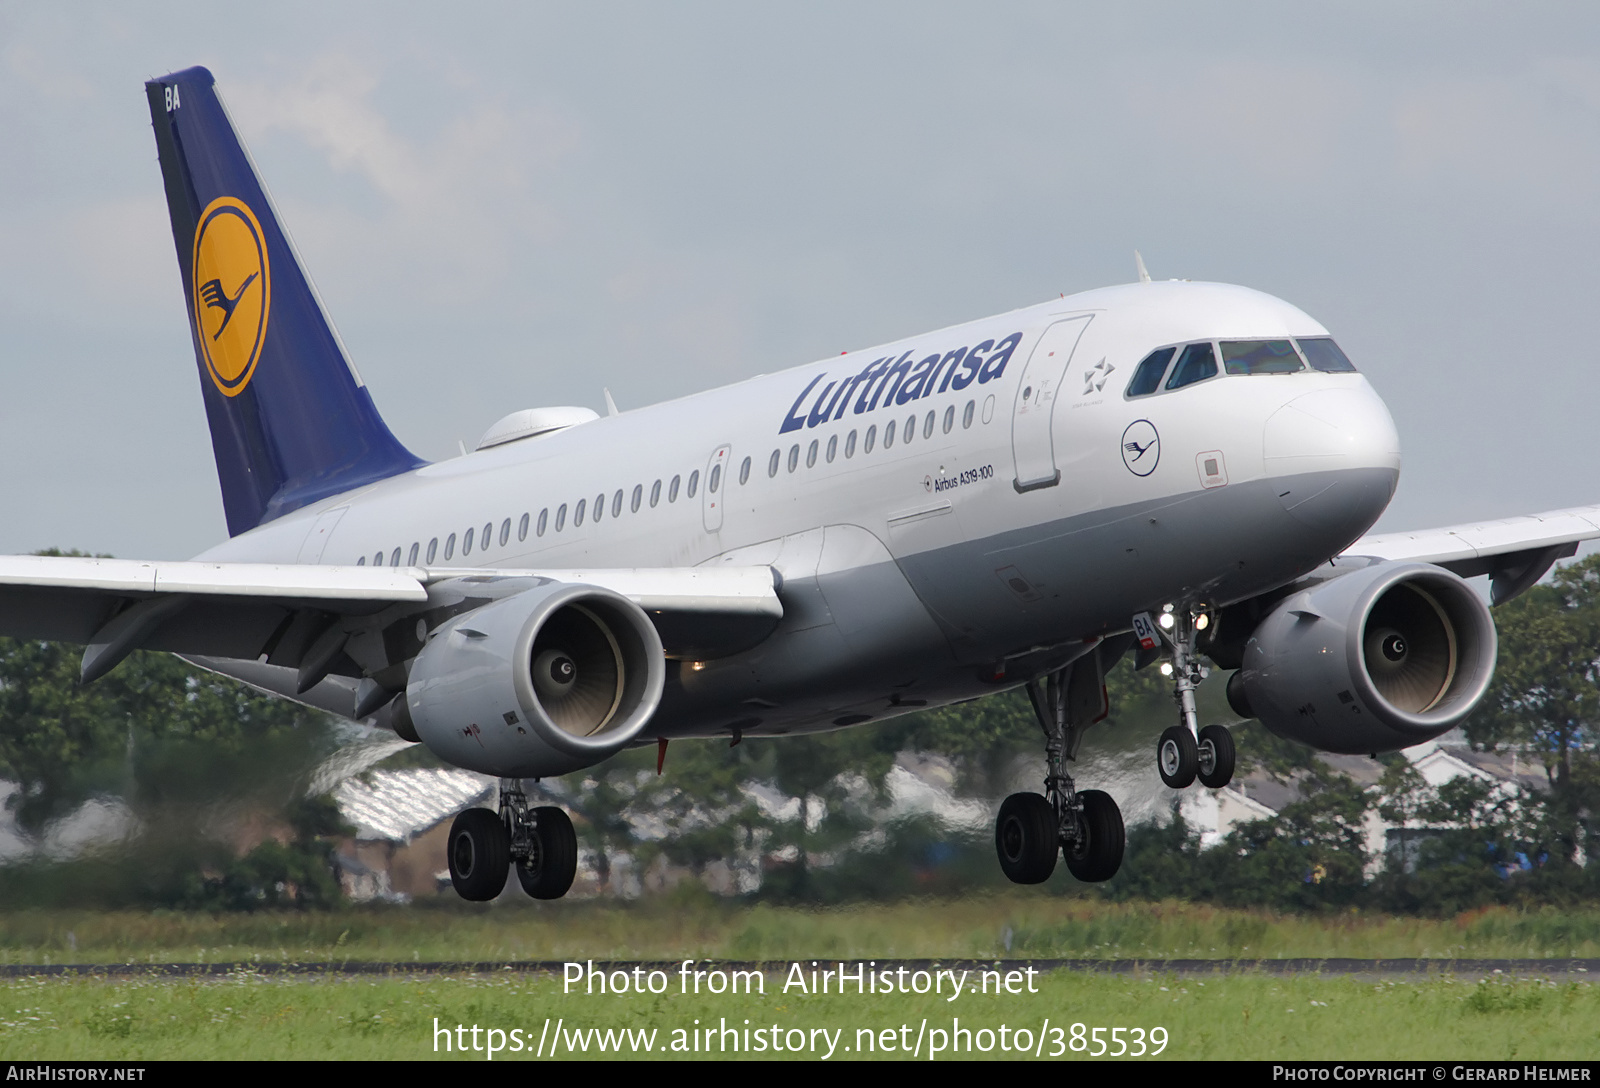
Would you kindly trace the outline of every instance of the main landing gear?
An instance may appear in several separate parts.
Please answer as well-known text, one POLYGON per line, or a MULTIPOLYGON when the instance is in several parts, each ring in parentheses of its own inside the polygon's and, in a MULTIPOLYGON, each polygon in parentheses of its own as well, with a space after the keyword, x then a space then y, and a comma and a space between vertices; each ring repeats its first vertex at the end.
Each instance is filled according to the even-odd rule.
POLYGON ((1157 765, 1161 780, 1172 789, 1185 789, 1197 779, 1206 787, 1219 790, 1230 782, 1235 769, 1235 748, 1230 729, 1217 723, 1199 729, 1194 690, 1206 676, 1196 651, 1197 634, 1209 621, 1209 616, 1186 605, 1162 614, 1159 637, 1169 643, 1171 651, 1170 671, 1174 686, 1174 698, 1179 710, 1180 724, 1165 729, 1157 745, 1157 765))
POLYGON ((465 809, 453 821, 446 851, 453 885, 461 897, 474 902, 494 899, 504 889, 513 859, 523 891, 537 899, 563 898, 574 880, 577 858, 576 836, 570 819, 562 809, 551 806, 530 808, 518 779, 501 779, 499 813, 480 808, 465 809))
POLYGON ((1053 872, 1059 850, 1073 876, 1088 883, 1110 879, 1119 870, 1126 844, 1124 823, 1117 805, 1108 794, 1095 790, 1076 791, 1072 777, 1066 773, 1065 761, 1074 760, 1084 731, 1108 711, 1098 648, 1068 666, 1027 685, 1027 692, 1046 739, 1047 772, 1044 794, 1016 793, 1006 799, 997 816, 995 842, 1001 867, 1011 881, 1024 884, 1043 883, 1053 872))

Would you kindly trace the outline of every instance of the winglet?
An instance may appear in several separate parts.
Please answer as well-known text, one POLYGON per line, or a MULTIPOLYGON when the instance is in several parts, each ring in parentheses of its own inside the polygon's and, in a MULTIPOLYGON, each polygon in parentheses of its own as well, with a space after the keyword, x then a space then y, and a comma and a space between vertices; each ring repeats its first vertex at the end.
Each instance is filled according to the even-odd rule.
POLYGON ((1138 278, 1140 283, 1147 284, 1151 282, 1151 278, 1146 268, 1141 255, 1136 248, 1134 253, 1138 278))

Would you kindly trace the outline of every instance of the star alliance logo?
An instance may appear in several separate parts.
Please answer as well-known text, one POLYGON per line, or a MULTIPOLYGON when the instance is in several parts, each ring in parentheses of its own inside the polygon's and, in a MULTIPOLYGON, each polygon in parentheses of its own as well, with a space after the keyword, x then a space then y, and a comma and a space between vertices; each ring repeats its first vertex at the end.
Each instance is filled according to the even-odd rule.
POLYGON ((1085 387, 1083 391, 1085 395, 1102 390, 1108 377, 1116 368, 1103 357, 1095 366, 1084 372, 1085 387))

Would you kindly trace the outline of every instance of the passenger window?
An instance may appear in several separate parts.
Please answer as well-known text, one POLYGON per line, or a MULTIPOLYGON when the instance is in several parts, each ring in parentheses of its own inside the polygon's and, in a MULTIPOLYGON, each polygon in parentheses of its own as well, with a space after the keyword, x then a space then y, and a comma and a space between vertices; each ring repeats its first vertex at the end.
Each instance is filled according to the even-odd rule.
POLYGON ((808 468, 814 467, 817 460, 819 449, 819 442, 813 438, 808 447, 806 459, 806 464, 808 468))
POLYGON ((1208 342, 1189 345, 1185 347, 1164 388, 1171 390, 1211 378, 1217 374, 1217 367, 1212 345, 1208 342))
POLYGON ((486 551, 491 544, 493 527, 491 523, 486 523, 482 531, 480 547, 480 551, 486 551))
POLYGON ((425 562, 430 565, 434 563, 437 556, 438 545, 439 543, 438 538, 432 538, 427 549, 425 562))
POLYGON ((536 524, 536 536, 541 537, 545 534, 548 522, 548 508, 542 508, 536 524))
POLYGON ((474 530, 469 528, 465 533, 462 539, 462 552, 463 556, 469 555, 472 551, 474 538, 474 530))
POLYGON ((837 434, 830 436, 826 449, 825 458, 827 462, 831 464, 836 458, 838 446, 838 437, 837 434))
POLYGON ((788 455, 787 462, 788 471, 792 473, 797 469, 799 456, 799 446, 796 444, 791 447, 788 455))
POLYGON ((518 538, 519 542, 525 542, 527 537, 530 521, 530 514, 525 512, 520 519, 518 527, 518 538))
POLYGON ((930 438, 933 433, 935 425, 935 412, 931 409, 925 416, 923 432, 924 439, 930 438))
POLYGON ((414 542, 410 548, 407 560, 407 565, 413 567, 417 565, 420 549, 420 543, 414 542))
POLYGON ((722 470, 720 465, 714 465, 708 478, 708 492, 714 494, 719 490, 721 472, 722 470))
POLYGON ((630 512, 637 513, 641 508, 643 497, 643 489, 642 484, 635 486, 632 493, 630 503, 630 512))
POLYGON ((575 528, 581 526, 583 523, 587 506, 587 499, 578 500, 573 512, 573 524, 575 528))
POLYGON ((680 483, 680 477, 675 475, 670 482, 668 490, 668 499, 669 503, 675 503, 678 496, 680 483))
POLYGON ((963 411, 962 422, 963 429, 968 429, 972 425, 975 413, 975 401, 969 399, 963 411))
POLYGON ((601 520, 605 510, 605 495, 602 493, 597 496, 592 508, 591 520, 597 523, 601 520))
POLYGON ((909 443, 916 436, 916 418, 914 415, 909 417, 905 422, 902 441, 904 443, 909 443))
POLYGON ((452 559, 454 554, 456 542, 456 534, 452 533, 447 537, 444 554, 444 558, 447 562, 452 559))
POLYGON ((363 555, 357 558, 356 566, 366 566, 366 557, 363 555))
POLYGON ((392 567, 398 567, 400 564, 401 552, 401 548, 397 546, 392 552, 389 565, 392 567))
POLYGON ((554 528, 557 533, 563 531, 567 515, 567 504, 561 504, 557 511, 554 528))
POLYGON ((653 483, 650 495, 650 506, 653 508, 658 505, 661 493, 662 481, 658 479, 653 483))
POLYGON ((614 491, 611 514, 613 518, 618 517, 621 511, 624 495, 622 488, 614 491))
POLYGON ((1230 375, 1285 374, 1303 370, 1304 366, 1289 339, 1258 341, 1225 342, 1221 345, 1225 371, 1230 375))
POLYGON ((955 408, 953 404, 946 409, 943 421, 942 429, 944 434, 949 434, 953 429, 955 417, 955 408))
POLYGON ((857 432, 852 428, 847 437, 845 447, 845 457, 848 459, 852 458, 856 449, 857 441, 857 432))
POLYGON ((499 544, 503 547, 507 545, 509 541, 511 528, 511 520, 508 518, 503 521, 499 535, 499 544))
POLYGON ((375 553, 373 564, 375 566, 381 567, 383 564, 383 554, 382 551, 375 553))
POLYGON ((896 421, 890 421, 886 426, 884 430, 883 441, 883 446, 886 450, 893 447, 896 429, 896 421))
POLYGON ((692 499, 696 494, 698 487, 700 473, 695 469, 690 475, 687 482, 686 497, 692 499))
POLYGON ((1154 351, 1143 360, 1136 369, 1126 391, 1126 396, 1131 397, 1148 395, 1158 390, 1166 369, 1177 349, 1173 346, 1154 351))
POLYGON ((865 435, 863 449, 863 454, 870 454, 874 447, 877 431, 875 424, 868 428, 865 435))
POLYGON ((1325 338, 1302 338, 1297 341, 1313 369, 1326 373, 1356 372, 1356 369, 1348 358, 1332 339, 1325 338))
POLYGON ((742 486, 747 484, 751 472, 752 464, 752 459, 748 456, 744 458, 741 465, 739 481, 742 486))
POLYGON ((775 477, 778 471, 781 456, 779 450, 775 449, 772 453, 769 459, 768 471, 769 477, 775 477))

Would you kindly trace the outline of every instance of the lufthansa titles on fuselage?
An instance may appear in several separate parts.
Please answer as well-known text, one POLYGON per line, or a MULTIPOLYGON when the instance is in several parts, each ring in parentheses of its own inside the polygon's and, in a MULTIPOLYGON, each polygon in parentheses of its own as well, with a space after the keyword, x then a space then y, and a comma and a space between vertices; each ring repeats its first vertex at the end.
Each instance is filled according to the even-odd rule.
POLYGON ((805 406, 814 391, 829 376, 826 371, 814 377, 796 399, 780 427, 780 434, 839 420, 851 409, 858 416, 885 407, 901 406, 949 390, 963 390, 975 382, 982 385, 1000 378, 1024 334, 1016 331, 1000 340, 986 339, 974 345, 926 355, 917 361, 915 348, 897 358, 891 355, 877 358, 857 373, 826 382, 807 410, 805 406))

